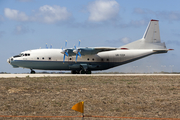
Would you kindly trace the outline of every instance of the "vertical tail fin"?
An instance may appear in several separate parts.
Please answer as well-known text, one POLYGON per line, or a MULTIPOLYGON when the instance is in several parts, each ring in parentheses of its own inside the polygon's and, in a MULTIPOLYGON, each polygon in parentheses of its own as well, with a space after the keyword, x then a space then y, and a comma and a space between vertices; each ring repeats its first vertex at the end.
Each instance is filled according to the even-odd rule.
POLYGON ((160 38, 159 23, 158 22, 160 21, 156 20, 151 20, 144 34, 143 39, 146 41, 144 42, 153 43, 160 43, 161 42, 160 38))
POLYGON ((119 47, 121 48, 136 49, 166 49, 165 43, 161 43, 160 35, 159 26, 159 21, 157 20, 151 20, 144 34, 142 39, 135 41, 126 45, 119 47))

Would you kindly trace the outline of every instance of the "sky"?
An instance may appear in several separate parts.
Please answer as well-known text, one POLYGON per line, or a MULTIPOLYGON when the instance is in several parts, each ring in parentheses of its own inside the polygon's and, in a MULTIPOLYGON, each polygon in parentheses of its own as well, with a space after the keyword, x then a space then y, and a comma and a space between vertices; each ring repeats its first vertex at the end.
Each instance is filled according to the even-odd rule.
POLYGON ((68 42, 67 47, 72 48, 75 43, 77 45, 79 40, 81 40, 81 47, 119 47, 142 38, 148 24, 151 19, 159 20, 161 41, 166 43, 167 48, 175 49, 165 54, 158 54, 147 57, 134 62, 104 71, 105 72, 158 72, 162 71, 169 72, 180 72, 180 57, 179 53, 180 39, 180 0, 113 0, 0 0, 0 66, 0 72, 17 73, 26 73, 31 71, 29 69, 17 68, 13 68, 11 65, 7 63, 7 59, 24 51, 34 49, 45 48, 47 42, 48 47, 52 44, 53 48, 63 48, 67 39, 68 42))

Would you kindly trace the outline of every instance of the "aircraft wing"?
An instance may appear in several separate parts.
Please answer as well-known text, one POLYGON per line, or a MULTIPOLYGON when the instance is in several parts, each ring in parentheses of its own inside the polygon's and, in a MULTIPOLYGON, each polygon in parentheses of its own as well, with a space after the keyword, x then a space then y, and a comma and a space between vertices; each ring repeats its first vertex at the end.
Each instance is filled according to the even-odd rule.
MULTIPOLYGON (((81 55, 87 55, 98 54, 96 53, 107 51, 115 50, 118 48, 110 47, 83 47, 79 48, 76 48, 81 51, 81 53, 80 51, 81 55)), ((68 50, 68 54, 71 56, 76 54, 72 51, 74 50, 72 47, 71 49, 66 49, 68 50)))

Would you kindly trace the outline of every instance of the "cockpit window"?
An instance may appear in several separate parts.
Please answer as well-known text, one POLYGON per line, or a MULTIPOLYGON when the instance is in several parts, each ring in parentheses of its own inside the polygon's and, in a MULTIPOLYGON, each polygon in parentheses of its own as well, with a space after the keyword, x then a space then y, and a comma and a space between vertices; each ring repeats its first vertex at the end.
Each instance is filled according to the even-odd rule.
POLYGON ((20 55, 17 55, 13 56, 14 58, 18 57, 22 57, 20 55))

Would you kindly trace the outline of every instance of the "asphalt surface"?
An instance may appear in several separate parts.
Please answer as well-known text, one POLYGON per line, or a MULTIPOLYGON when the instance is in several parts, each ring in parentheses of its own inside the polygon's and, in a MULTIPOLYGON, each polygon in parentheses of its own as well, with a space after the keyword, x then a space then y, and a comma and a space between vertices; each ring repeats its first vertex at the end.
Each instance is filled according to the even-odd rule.
POLYGON ((52 77, 67 76, 180 76, 180 74, 0 74, 0 78, 8 78, 23 77, 52 77))

